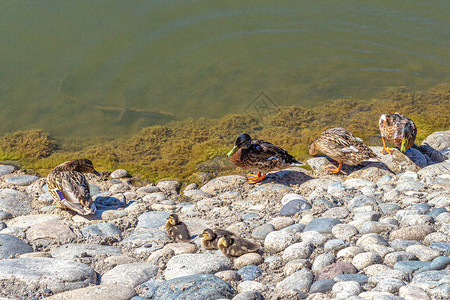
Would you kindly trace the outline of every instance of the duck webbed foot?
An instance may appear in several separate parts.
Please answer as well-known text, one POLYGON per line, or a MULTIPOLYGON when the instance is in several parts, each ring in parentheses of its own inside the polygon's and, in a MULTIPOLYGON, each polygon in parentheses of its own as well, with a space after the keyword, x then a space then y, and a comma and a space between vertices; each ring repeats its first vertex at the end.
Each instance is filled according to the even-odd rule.
POLYGON ((247 174, 247 183, 250 184, 255 184, 262 181, 267 175, 268 174, 262 174, 259 170, 258 174, 247 174))
POLYGON ((334 166, 327 169, 328 173, 331 174, 335 174, 339 173, 342 169, 342 162, 340 162, 338 166, 334 166))
POLYGON ((389 154, 392 154, 390 153, 394 150, 393 148, 389 148, 387 147, 385 142, 385 138, 382 138, 383 144, 382 154, 384 155, 386 154, 385 151, 389 154))

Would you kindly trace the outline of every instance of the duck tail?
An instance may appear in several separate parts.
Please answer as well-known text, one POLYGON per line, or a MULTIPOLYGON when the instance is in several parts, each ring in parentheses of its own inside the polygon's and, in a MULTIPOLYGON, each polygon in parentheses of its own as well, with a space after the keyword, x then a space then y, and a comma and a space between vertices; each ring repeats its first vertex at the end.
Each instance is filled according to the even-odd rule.
POLYGON ((290 164, 290 166, 295 167, 300 167, 305 165, 304 163, 297 160, 295 161, 294 162, 290 164))

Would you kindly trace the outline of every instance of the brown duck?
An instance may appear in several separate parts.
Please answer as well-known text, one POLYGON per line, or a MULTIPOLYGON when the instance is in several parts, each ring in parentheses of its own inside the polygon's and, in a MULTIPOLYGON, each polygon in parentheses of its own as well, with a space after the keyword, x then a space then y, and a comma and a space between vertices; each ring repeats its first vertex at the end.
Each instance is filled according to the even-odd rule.
POLYGON ((309 155, 316 155, 320 152, 328 156, 337 161, 340 165, 328 169, 330 174, 336 174, 340 172, 343 164, 352 165, 356 165, 371 158, 377 158, 376 154, 367 146, 363 143, 362 139, 353 136, 353 134, 344 128, 332 128, 325 131, 309 145, 309 155))
POLYGON ((218 240, 218 247, 226 256, 231 257, 238 257, 248 253, 255 252, 259 251, 260 245, 258 244, 239 237, 234 237, 226 234, 218 240))
POLYGON ((231 158, 230 159, 232 163, 241 168, 249 170, 258 174, 247 174, 248 184, 254 184, 261 181, 266 177, 266 173, 272 171, 284 169, 293 166, 301 166, 305 164, 297 160, 285 150, 268 142, 261 140, 253 139, 247 134, 242 134, 237 137, 234 148, 226 155, 231 158))
POLYGON ((414 122, 409 118, 400 114, 396 113, 394 114, 384 114, 380 116, 379 122, 379 126, 383 143, 383 148, 382 153, 386 155, 385 151, 390 154, 392 150, 386 146, 385 139, 386 138, 393 144, 400 149, 401 153, 405 153, 407 149, 411 148, 415 141, 417 133, 417 128, 414 122))
POLYGON ((75 159, 77 160, 68 161, 54 168, 47 177, 47 183, 49 192, 54 199, 59 202, 62 208, 67 208, 76 212, 82 215, 94 214, 96 212, 96 208, 91 197, 89 184, 85 178, 84 173, 92 173, 99 176, 100 174, 95 170, 92 162, 87 159, 75 159))
POLYGON ((168 219, 165 225, 165 228, 169 236, 170 237, 175 241, 190 241, 190 236, 189 232, 185 223, 181 222, 177 214, 171 214, 168 218, 168 219))
POLYGON ((223 236, 226 234, 230 236, 234 236, 235 235, 231 232, 227 230, 217 229, 208 229, 210 228, 203 230, 201 242, 203 247, 208 250, 214 250, 218 249, 218 240, 223 236))

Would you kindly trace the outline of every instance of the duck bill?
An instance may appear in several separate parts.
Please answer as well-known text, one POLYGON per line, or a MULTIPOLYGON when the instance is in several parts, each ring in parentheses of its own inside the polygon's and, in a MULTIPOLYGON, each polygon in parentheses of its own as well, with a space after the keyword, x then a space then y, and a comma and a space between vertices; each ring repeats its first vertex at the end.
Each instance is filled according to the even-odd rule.
POLYGON ((227 154, 227 157, 229 157, 233 155, 235 153, 236 153, 239 148, 237 148, 239 147, 235 145, 231 151, 227 154))
POLYGON ((93 169, 92 173, 97 176, 101 176, 101 175, 98 171, 94 170, 93 169))
POLYGON ((400 150, 402 153, 405 153, 407 149, 406 148, 408 144, 408 140, 407 138, 403 138, 402 141, 401 145, 400 150))

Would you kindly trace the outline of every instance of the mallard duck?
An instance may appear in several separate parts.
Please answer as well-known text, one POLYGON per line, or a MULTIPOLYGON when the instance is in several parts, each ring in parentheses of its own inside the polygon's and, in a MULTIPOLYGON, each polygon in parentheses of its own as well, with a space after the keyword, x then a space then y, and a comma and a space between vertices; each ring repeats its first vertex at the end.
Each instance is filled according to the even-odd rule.
POLYGON ((190 236, 189 232, 185 223, 181 222, 177 214, 171 214, 168 218, 168 219, 165 225, 165 228, 168 234, 173 240, 178 241, 188 241, 190 240, 190 236))
POLYGON ((297 160, 285 150, 270 143, 262 140, 253 139, 247 134, 242 134, 237 137, 234 148, 226 155, 231 158, 230 159, 232 163, 239 167, 249 170, 253 172, 257 172, 257 175, 253 174, 247 174, 248 184, 254 184, 263 180, 269 171, 279 170, 287 168, 291 166, 301 166, 305 164, 297 160))
POLYGON ((309 145, 309 155, 316 155, 320 152, 330 157, 339 163, 338 167, 335 166, 328 169, 330 174, 336 174, 341 171, 343 163, 350 165, 356 165, 371 158, 377 158, 376 154, 367 146, 363 143, 362 139, 353 136, 351 132, 343 128, 332 128, 325 131, 309 145))
POLYGON ((83 173, 92 173, 98 176, 101 176, 94 168, 93 163, 87 159, 75 159, 77 160, 68 161, 54 168, 47 177, 47 183, 49 192, 55 200, 59 202, 62 208, 67 208, 83 215, 95 214, 96 208, 91 197, 89 184, 86 179, 83 173))
POLYGON ((385 139, 386 138, 397 147, 400 148, 401 153, 404 153, 414 144, 417 132, 417 128, 414 122, 409 118, 400 114, 397 113, 393 114, 384 114, 380 116, 379 122, 379 126, 383 143, 382 153, 386 155, 385 151, 390 154, 392 150, 386 146, 385 139))
POLYGON ((208 229, 210 228, 203 230, 201 242, 203 247, 208 250, 213 250, 218 249, 218 241, 223 235, 227 234, 231 236, 235 235, 231 232, 226 230, 218 229, 208 229))
POLYGON ((260 248, 259 244, 255 243, 239 237, 234 237, 226 234, 220 238, 218 242, 218 247, 226 256, 231 257, 238 257, 251 252, 257 252, 260 248))

